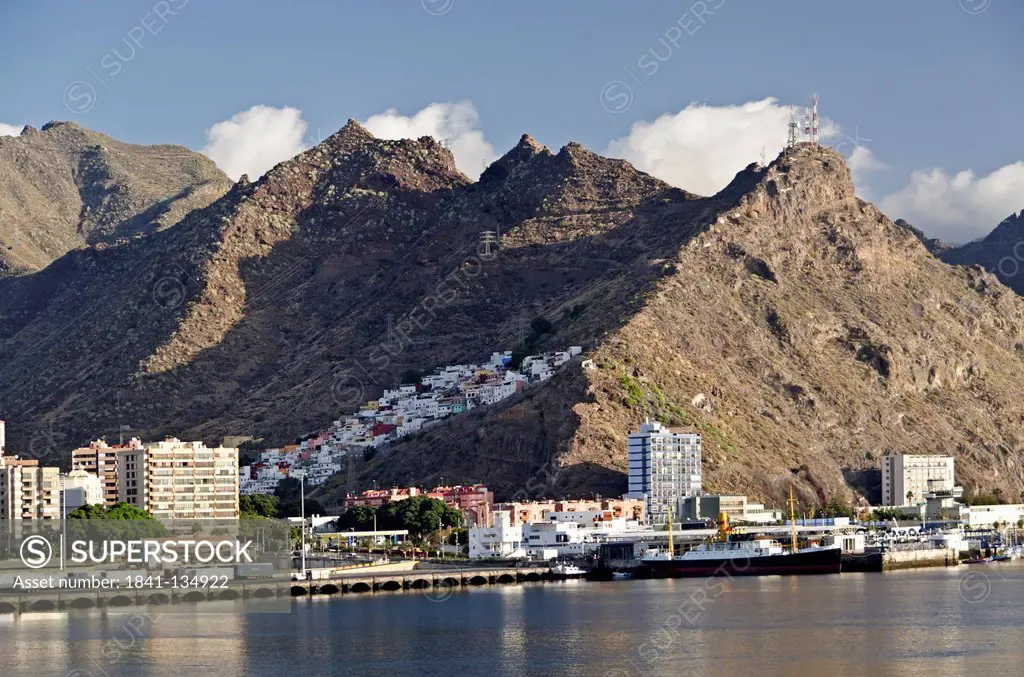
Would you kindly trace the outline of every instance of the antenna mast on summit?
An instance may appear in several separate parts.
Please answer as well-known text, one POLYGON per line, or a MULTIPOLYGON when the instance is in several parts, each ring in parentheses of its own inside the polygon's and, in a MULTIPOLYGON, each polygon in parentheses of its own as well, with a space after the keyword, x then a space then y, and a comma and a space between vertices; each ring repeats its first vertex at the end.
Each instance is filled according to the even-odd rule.
POLYGON ((818 106, 818 96, 816 92, 812 96, 812 142, 817 146, 819 139, 819 129, 818 106))
POLYGON ((788 125, 788 129, 787 148, 793 148, 798 142, 798 124, 796 120, 796 115, 795 108, 791 107, 790 112, 790 119, 788 125))

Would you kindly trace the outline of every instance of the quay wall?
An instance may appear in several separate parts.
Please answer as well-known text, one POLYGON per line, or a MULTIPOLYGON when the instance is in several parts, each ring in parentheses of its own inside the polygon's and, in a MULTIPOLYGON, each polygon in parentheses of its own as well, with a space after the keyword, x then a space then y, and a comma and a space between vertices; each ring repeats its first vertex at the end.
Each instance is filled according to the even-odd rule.
POLYGON ((926 550, 887 551, 883 554, 882 571, 905 569, 950 566, 959 566, 959 555, 957 551, 950 549, 934 549, 926 550))

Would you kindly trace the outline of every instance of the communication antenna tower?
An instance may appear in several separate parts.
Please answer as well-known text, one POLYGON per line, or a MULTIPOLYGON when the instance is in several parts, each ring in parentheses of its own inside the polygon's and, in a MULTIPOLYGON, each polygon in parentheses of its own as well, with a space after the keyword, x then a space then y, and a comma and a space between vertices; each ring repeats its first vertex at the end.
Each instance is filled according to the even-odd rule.
POLYGON ((787 148, 792 148, 798 143, 798 124, 796 120, 796 112, 794 107, 791 107, 790 112, 790 119, 788 125, 788 129, 787 148))
POLYGON ((812 96, 812 142, 817 146, 819 139, 819 129, 818 106, 818 96, 816 92, 812 96))

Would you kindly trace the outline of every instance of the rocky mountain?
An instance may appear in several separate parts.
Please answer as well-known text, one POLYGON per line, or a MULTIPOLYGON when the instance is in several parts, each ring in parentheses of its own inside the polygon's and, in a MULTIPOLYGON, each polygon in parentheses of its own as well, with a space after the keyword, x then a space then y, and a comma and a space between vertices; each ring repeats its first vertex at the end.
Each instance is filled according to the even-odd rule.
MULTIPOLYGON (((780 505, 792 481, 804 502, 819 503, 832 495, 880 498, 880 456, 891 451, 956 454, 959 478, 966 486, 1017 496, 1021 490, 1024 410, 1024 306, 1019 298, 980 268, 952 268, 930 255, 916 237, 855 196, 848 170, 838 155, 826 149, 800 145, 765 169, 750 167, 708 205, 715 215, 708 223, 697 217, 673 244, 674 251, 656 259, 665 272, 644 285, 638 306, 588 348, 596 369, 573 368, 555 377, 552 384, 501 410, 476 412, 377 455, 361 475, 381 483, 431 479, 486 480, 505 496, 525 487, 530 494, 597 492, 610 496, 624 490, 626 433, 648 414, 675 425, 694 427, 704 433, 706 482, 711 490, 745 492, 780 505)), ((559 328, 568 339, 579 338, 570 325, 559 328)), ((682 213, 663 222, 681 225, 682 213)))
POLYGON ((943 252, 951 248, 950 246, 940 239, 927 237, 924 232, 909 223, 903 219, 897 219, 894 224, 911 232, 925 247, 932 254, 938 256, 943 252))
POLYGON ((229 189, 231 182, 208 158, 179 146, 141 146, 123 143, 69 122, 52 122, 37 130, 27 125, 19 137, 0 137, 0 275, 41 270, 68 251, 88 245, 108 245, 169 227, 194 208, 206 206, 229 189))
POLYGON ((1024 265, 1024 210, 1017 214, 1012 214, 1003 221, 986 237, 961 246, 949 248, 937 254, 948 263, 963 265, 980 265, 997 276, 1003 283, 1012 288, 1019 294, 1024 294, 1024 275, 1021 270, 1024 265))
POLYGON ((526 136, 473 183, 459 172, 450 153, 433 139, 381 141, 352 121, 335 135, 251 183, 243 177, 226 195, 165 229, 114 247, 73 250, 39 273, 0 281, 0 401, 11 449, 52 456, 128 423, 146 437, 250 435, 278 443, 319 428, 395 381, 404 370, 485 358, 493 349, 585 347, 589 363, 573 362, 550 382, 503 405, 459 416, 379 453, 332 483, 325 496, 370 481, 486 481, 502 496, 624 491, 626 434, 647 415, 704 432, 707 488, 778 499, 793 480, 805 501, 878 491, 878 458, 887 451, 956 452, 963 483, 1019 493, 1024 412, 1024 306, 1019 298, 982 270, 951 267, 931 256, 914 235, 857 198, 841 155, 802 143, 766 167, 750 165, 716 196, 700 197, 670 187, 623 162, 597 156, 574 142, 553 153, 526 136), (522 334, 537 316, 549 320, 550 332, 522 334), (482 243, 484 230, 497 233, 497 246, 482 243))

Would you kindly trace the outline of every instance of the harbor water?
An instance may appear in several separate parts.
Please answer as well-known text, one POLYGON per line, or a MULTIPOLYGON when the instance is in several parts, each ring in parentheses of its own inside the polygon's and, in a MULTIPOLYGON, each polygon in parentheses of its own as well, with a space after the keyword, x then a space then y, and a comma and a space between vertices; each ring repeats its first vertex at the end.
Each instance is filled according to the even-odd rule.
POLYGON ((204 607, 149 610, 152 616, 141 622, 141 610, 46 613, 0 617, 0 673, 6 677, 179 677, 196 674, 223 677, 325 677, 339 675, 532 675, 627 676, 696 675, 877 676, 930 677, 953 674, 1021 674, 1024 657, 1024 564, 1007 563, 875 574, 729 579, 630 580, 605 582, 574 581, 485 587, 442 593, 384 593, 293 601, 290 613, 257 613, 256 606, 230 613, 211 613, 204 607))

